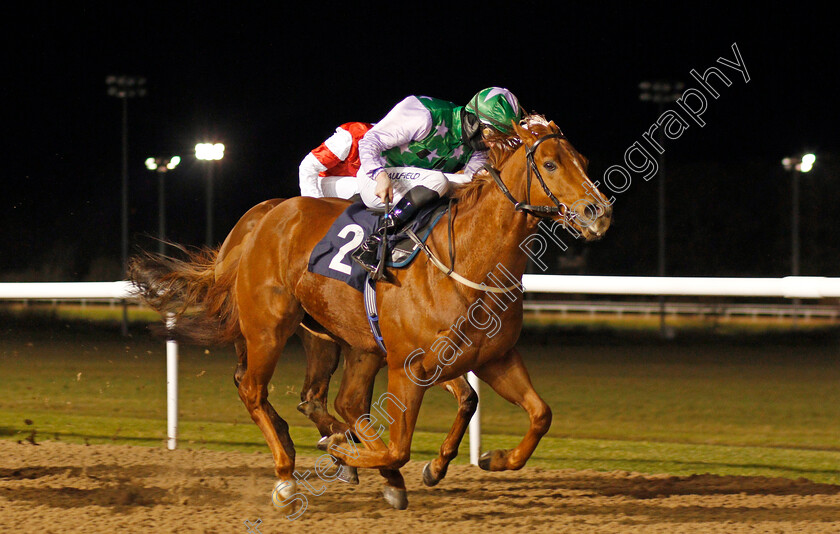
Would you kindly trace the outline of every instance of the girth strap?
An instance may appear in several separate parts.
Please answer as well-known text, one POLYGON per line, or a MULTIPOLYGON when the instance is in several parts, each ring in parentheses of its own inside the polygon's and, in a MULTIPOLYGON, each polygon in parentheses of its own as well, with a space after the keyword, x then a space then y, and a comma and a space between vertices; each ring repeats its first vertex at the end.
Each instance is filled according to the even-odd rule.
POLYGON ((373 281, 369 272, 364 283, 364 301, 366 313, 371 331, 377 344, 383 353, 387 354, 379 325, 376 301, 375 281, 373 281))

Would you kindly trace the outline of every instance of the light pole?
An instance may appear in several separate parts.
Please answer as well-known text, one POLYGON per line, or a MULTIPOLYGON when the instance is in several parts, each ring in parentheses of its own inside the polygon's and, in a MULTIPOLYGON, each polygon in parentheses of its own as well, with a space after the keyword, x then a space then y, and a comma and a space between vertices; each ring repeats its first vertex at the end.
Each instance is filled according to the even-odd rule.
MULTIPOLYGON (((799 276, 800 272, 799 208, 800 201, 799 180, 800 173, 807 173, 813 168, 816 158, 814 154, 809 153, 803 155, 799 158, 787 157, 782 160, 783 167, 792 173, 792 188, 791 201, 792 205, 791 220, 791 272, 792 276, 799 276)), ((796 324, 798 311, 798 307, 800 303, 800 299, 794 299, 793 304, 794 307, 792 319, 794 327, 796 324)))
MULTIPOLYGON (((659 116, 663 115, 665 103, 677 101, 681 96, 684 86, 683 82, 644 81, 639 84, 640 93, 638 98, 644 102, 653 102, 657 104, 659 116)), ((660 153, 657 150, 658 177, 658 276, 663 277, 666 271, 666 257, 665 252, 666 248, 665 201, 665 165, 664 152, 660 153)), ((669 337, 665 323, 665 296, 659 296, 660 310, 660 334, 664 337, 669 337)), ((658 142, 661 147, 664 138, 662 128, 659 128, 657 132, 658 142)))
POLYGON ((156 158, 150 157, 146 159, 145 164, 148 170, 157 172, 158 176, 158 253, 162 255, 165 253, 165 210, 164 177, 167 172, 176 168, 182 159, 178 156, 174 156, 170 158, 156 158))
MULTIPOLYGON (((127 277, 128 249, 128 99, 146 96, 146 79, 142 77, 119 75, 108 75, 105 80, 108 95, 122 100, 122 174, 121 227, 121 261, 124 277, 127 277)), ((123 300, 123 315, 121 329, 123 335, 128 336, 127 302, 123 300)))
POLYGON ((207 174, 206 197, 206 216, 207 222, 205 240, 206 247, 213 247, 213 211, 212 207, 213 199, 213 185, 215 162, 221 160, 224 156, 225 145, 221 143, 198 143, 195 147, 196 158, 203 161, 208 161, 207 165, 208 169, 207 174))

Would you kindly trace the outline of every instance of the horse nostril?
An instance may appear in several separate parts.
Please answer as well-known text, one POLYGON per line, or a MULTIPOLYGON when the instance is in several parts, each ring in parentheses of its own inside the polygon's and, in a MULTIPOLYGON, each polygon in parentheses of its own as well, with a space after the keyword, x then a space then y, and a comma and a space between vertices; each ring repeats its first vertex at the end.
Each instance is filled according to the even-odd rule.
POLYGON ((595 221, 603 212, 603 208, 599 209, 599 206, 590 203, 585 206, 584 211, 584 215, 587 220, 595 221))

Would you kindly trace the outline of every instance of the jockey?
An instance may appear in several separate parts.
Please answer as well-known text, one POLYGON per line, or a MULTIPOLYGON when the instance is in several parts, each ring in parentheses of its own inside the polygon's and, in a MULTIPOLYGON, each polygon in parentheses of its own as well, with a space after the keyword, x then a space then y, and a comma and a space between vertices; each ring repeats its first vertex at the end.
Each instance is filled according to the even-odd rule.
POLYGON ((489 135, 513 135, 512 122, 521 120, 524 115, 517 99, 508 89, 491 87, 478 92, 466 106, 457 106, 453 103, 425 96, 409 96, 399 103, 359 141, 361 167, 358 175, 363 181, 360 194, 367 207, 384 208, 384 201, 395 202, 382 224, 352 255, 353 259, 372 274, 377 268, 377 252, 385 227, 397 231, 417 213, 420 207, 446 194, 450 182, 469 182, 488 160, 488 148, 484 142, 489 135), (463 174, 451 174, 463 170, 463 174))
POLYGON ((349 122, 339 126, 334 134, 307 155, 299 165, 299 179, 301 195, 319 198, 324 197, 332 197, 349 198, 358 193, 358 182, 355 178, 360 165, 358 153, 358 142, 373 125, 363 122, 349 122), (343 180, 344 176, 352 179, 343 180), (325 180, 326 177, 337 177, 325 180))

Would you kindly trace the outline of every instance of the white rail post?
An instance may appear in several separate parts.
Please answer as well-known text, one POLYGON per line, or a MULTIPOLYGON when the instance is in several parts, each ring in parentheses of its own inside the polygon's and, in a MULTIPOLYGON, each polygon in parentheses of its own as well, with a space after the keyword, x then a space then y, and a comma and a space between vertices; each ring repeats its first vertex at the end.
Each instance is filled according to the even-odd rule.
POLYGON ((470 463, 477 466, 481 452, 481 439, 480 416, 480 409, 479 378, 471 371, 467 373, 467 378, 470 385, 479 397, 479 402, 477 403, 475 412, 469 424, 470 452, 470 463))
MULTIPOLYGON (((167 449, 174 450, 177 445, 178 415, 178 344, 171 336, 167 336, 166 347, 167 389, 167 449)), ((167 329, 171 331, 174 328, 175 322, 174 314, 167 314, 166 325, 167 329)))

